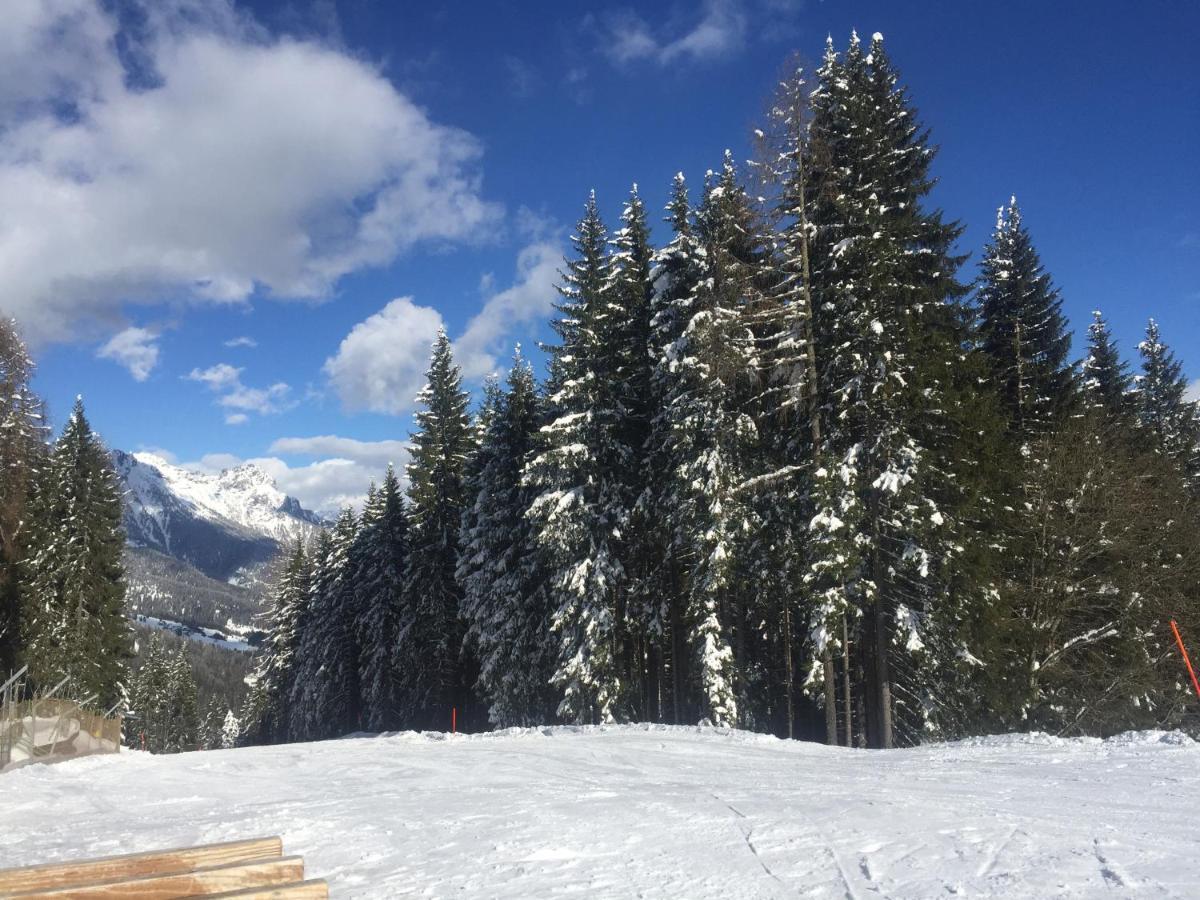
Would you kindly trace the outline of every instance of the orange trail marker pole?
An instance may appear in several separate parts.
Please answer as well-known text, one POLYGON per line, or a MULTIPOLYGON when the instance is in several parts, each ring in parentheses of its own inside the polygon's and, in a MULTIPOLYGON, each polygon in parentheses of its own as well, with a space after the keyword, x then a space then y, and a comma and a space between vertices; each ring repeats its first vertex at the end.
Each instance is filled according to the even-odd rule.
POLYGON ((1197 698, 1200 698, 1200 684, 1187 652, 1175 620, 1171 620, 1170 624, 1188 672, 1191 678, 1197 698))
MULTIPOLYGON (((456 722, 457 712, 456 707, 452 707, 452 733, 456 733, 456 722)), ((1200 693, 1200 690, 1197 691, 1200 693)))

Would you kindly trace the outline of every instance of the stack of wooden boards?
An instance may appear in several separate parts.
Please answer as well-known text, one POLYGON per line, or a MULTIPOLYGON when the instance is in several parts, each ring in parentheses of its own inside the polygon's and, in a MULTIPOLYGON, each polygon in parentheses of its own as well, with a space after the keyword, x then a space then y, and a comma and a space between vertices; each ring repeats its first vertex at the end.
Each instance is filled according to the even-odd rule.
POLYGON ((282 856, 282 841, 278 836, 176 849, 0 870, 0 898, 37 900, 171 900, 188 897, 235 898, 243 900, 328 900, 328 887, 324 880, 304 880, 304 865, 301 856, 282 856))

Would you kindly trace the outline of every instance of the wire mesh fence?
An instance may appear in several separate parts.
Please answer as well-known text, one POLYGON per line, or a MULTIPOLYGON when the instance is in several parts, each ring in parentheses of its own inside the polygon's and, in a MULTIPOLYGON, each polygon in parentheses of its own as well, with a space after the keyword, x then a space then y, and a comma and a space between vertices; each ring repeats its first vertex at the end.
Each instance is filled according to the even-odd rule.
POLYGON ((81 756, 120 752, 122 721, 120 715, 102 714, 87 707, 91 698, 77 700, 61 696, 68 686, 67 678, 53 688, 40 693, 31 691, 23 668, 0 685, 0 773, 31 763, 52 762, 81 756))

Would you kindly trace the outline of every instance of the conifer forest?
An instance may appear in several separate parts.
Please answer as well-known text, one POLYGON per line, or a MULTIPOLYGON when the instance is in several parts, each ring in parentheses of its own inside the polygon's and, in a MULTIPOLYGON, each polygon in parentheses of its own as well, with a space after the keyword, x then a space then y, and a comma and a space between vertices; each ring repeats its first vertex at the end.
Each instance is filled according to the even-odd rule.
MULTIPOLYGON (((789 64, 769 100, 748 162, 727 153, 710 172, 676 175, 665 211, 646 209, 635 185, 612 220, 581 184, 582 210, 562 272, 546 371, 516 349, 506 370, 471 397, 444 331, 433 346, 406 471, 382 470, 366 501, 281 559, 246 696, 205 688, 179 648, 142 634, 134 669, 134 630, 125 616, 120 495, 109 456, 79 403, 53 441, 30 383, 33 364, 13 322, 0 331, 0 676, 21 664, 43 686, 69 675, 103 704, 139 709, 149 750, 328 739, 350 733, 624 722, 701 723, 871 749, 1013 730, 1103 736, 1134 728, 1200 728, 1170 623, 1200 635, 1200 413, 1167 336, 1150 318, 1136 357, 1124 360, 1099 310, 1075 347, 1054 280, 1037 253, 1038 222, 1007 199, 986 248, 962 248, 962 227, 929 199, 938 168, 933 122, 924 122, 880 36, 840 45, 829 42, 815 69, 789 64)), ((1021 186, 994 184, 998 198, 1021 186)))

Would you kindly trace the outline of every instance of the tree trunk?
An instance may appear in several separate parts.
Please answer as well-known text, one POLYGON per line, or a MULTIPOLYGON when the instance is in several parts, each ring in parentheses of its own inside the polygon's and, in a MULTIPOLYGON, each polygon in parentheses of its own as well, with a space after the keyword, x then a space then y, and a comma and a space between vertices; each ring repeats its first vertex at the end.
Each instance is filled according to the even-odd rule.
POLYGON ((672 584, 675 589, 670 600, 671 638, 672 711, 673 724, 682 724, 684 653, 683 629, 681 620, 677 581, 672 577, 672 584))
POLYGON ((843 695, 845 726, 845 747, 854 747, 853 736, 853 725, 851 679, 851 657, 847 617, 843 611, 842 618, 843 644, 843 695))
POLYGON ((827 645, 823 652, 823 671, 826 727, 826 742, 830 745, 837 745, 838 741, 837 712, 837 705, 834 662, 831 651, 827 645))
POLYGON ((790 608, 785 604, 783 613, 784 625, 784 701, 786 717, 786 735, 788 739, 793 739, 795 735, 793 690, 794 684, 794 676, 793 643, 790 608))

